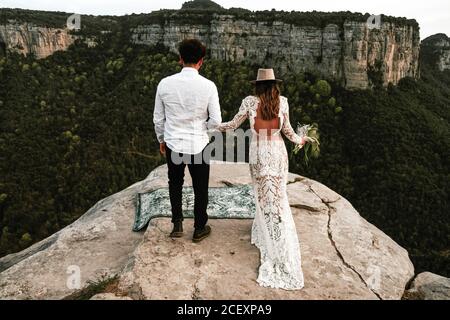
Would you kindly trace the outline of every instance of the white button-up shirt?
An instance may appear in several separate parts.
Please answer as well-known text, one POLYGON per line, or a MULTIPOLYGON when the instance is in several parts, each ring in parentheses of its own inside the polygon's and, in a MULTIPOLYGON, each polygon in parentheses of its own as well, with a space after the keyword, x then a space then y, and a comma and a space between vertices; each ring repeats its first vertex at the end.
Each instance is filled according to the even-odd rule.
POLYGON ((157 138, 160 143, 165 142, 170 149, 176 152, 191 154, 196 154, 201 152, 209 142, 208 129, 214 129, 222 122, 217 87, 213 82, 200 75, 195 68, 184 67, 181 72, 162 79, 158 86, 156 95, 153 121, 157 138))

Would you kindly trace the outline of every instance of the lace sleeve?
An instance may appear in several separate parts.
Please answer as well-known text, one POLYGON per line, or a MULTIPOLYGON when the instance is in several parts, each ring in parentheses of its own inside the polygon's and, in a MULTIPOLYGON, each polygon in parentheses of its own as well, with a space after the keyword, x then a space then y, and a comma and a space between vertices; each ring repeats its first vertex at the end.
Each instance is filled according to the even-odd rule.
POLYGON ((290 123, 289 116, 289 106, 287 100, 288 99, 283 99, 282 104, 282 108, 283 122, 282 131, 285 136, 291 141, 296 144, 298 144, 303 145, 304 143, 303 137, 301 137, 297 134, 295 132, 290 123))
POLYGON ((238 112, 231 121, 225 122, 220 124, 217 128, 218 130, 223 132, 224 131, 232 129, 234 130, 236 129, 246 120, 248 116, 247 109, 247 99, 244 99, 242 102, 238 112))

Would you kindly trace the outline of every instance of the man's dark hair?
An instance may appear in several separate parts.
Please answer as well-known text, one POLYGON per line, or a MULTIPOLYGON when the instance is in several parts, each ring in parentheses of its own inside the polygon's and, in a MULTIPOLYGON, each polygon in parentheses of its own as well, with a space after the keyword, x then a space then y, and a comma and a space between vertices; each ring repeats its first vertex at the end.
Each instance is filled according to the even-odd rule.
POLYGON ((199 40, 195 39, 185 39, 180 43, 179 48, 179 53, 185 64, 196 64, 205 56, 206 52, 206 48, 199 40))

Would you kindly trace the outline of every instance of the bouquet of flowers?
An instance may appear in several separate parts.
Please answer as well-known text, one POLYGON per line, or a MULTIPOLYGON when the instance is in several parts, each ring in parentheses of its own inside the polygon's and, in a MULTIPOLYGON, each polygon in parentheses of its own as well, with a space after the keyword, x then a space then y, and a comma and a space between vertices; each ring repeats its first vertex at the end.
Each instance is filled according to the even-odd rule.
MULTIPOLYGON (((297 134, 305 140, 307 141, 304 146, 304 161, 307 166, 310 158, 318 158, 319 154, 320 154, 320 150, 319 145, 320 147, 318 128, 316 124, 308 125, 303 125, 299 123, 297 126, 297 134)), ((297 154, 303 146, 298 145, 293 149, 293 154, 297 154)))

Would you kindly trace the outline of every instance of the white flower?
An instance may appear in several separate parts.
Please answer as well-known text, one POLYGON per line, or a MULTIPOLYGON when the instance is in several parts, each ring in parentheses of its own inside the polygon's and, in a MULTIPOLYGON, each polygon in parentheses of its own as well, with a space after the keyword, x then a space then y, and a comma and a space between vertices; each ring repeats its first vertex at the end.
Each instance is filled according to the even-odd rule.
POLYGON ((304 137, 307 136, 309 130, 312 126, 307 124, 307 125, 298 124, 297 127, 297 133, 300 137, 304 137))
POLYGON ((294 149, 293 148, 293 153, 296 154, 305 146, 304 153, 304 160, 307 165, 311 157, 317 158, 320 151, 319 144, 320 146, 318 131, 317 133, 318 128, 315 124, 311 125, 303 125, 298 123, 296 132, 304 141, 308 143, 304 145, 296 145, 294 149))

